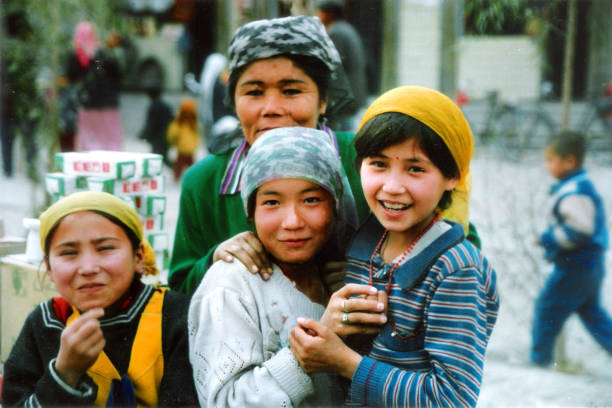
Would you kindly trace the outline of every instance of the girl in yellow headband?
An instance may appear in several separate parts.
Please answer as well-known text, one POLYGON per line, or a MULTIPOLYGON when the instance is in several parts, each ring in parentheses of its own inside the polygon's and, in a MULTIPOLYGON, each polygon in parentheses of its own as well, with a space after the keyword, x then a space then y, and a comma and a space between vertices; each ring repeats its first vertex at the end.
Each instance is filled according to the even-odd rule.
POLYGON ((61 296, 40 304, 28 317, 4 367, 3 403, 7 405, 40 405, 75 406, 106 405, 186 406, 198 405, 188 358, 186 318, 189 300, 181 295, 141 283, 140 275, 157 273, 153 251, 143 237, 142 225, 138 215, 125 201, 106 193, 82 192, 63 198, 40 215, 40 236, 48 276, 61 296))
MULTIPOLYGON (((476 406, 482 377, 486 347, 496 319, 499 302, 496 287, 496 274, 480 251, 465 238, 469 181, 469 164, 473 149, 472 134, 460 110, 449 98, 436 91, 420 87, 400 87, 383 94, 368 108, 354 142, 364 195, 373 214, 360 228, 353 240, 348 255, 346 283, 369 284, 388 294, 387 323, 372 343, 354 344, 358 352, 347 346, 337 335, 315 320, 300 318, 290 337, 291 348, 306 372, 333 371, 352 380, 349 395, 350 402, 369 406, 476 406), (445 220, 448 209, 454 210, 452 217, 462 223, 445 220)), ((351 325, 356 320, 361 298, 350 297, 328 305, 340 316, 342 324, 351 325)))

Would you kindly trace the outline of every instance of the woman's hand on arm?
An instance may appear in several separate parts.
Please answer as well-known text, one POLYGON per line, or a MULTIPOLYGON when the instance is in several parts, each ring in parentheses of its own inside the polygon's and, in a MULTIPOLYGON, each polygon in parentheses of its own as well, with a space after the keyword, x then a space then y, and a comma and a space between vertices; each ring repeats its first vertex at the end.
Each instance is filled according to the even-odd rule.
POLYGON ((96 308, 88 311, 79 317, 69 326, 64 329, 61 336, 60 348, 57 359, 55 363, 55 370, 62 380, 72 387, 75 388, 80 378, 95 361, 105 345, 105 340, 98 319, 104 315, 103 308, 96 308))
POLYGON ((359 354, 345 345, 341 338, 337 336, 334 332, 319 322, 313 319, 298 318, 298 325, 291 330, 289 341, 291 346, 291 350, 300 364, 303 370, 308 373, 325 372, 335 372, 349 379, 351 379, 362 358, 359 354))
POLYGON ((342 338, 355 334, 377 334, 386 322, 387 297, 385 291, 379 291, 372 286, 356 284, 347 284, 332 295, 320 322, 336 334, 342 338))
POLYGON ((246 266, 249 271, 260 274, 263 280, 267 280, 272 272, 272 266, 259 239, 252 232, 248 231, 236 235, 222 242, 216 249, 213 254, 213 263, 221 259, 227 262, 232 262, 236 258, 246 266))

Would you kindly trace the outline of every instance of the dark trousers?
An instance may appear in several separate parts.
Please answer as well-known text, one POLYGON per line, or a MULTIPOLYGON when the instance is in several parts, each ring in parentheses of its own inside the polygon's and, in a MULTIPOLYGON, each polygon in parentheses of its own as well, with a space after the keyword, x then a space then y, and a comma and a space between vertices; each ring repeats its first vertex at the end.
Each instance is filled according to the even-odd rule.
POLYGON ((540 365, 548 365, 553 362, 555 341, 561 330, 563 325, 572 313, 576 312, 587 330, 602 347, 612 354, 612 320, 610 316, 601 305, 601 286, 605 273, 605 260, 603 256, 595 265, 568 267, 555 266, 553 271, 547 280, 536 302, 532 332, 532 347, 530 357, 533 362, 540 365))

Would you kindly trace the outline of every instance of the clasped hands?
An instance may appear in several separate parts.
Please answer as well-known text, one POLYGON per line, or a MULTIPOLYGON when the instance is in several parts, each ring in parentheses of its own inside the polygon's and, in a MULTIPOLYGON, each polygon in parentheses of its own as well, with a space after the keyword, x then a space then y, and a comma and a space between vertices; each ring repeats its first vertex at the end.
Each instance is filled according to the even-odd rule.
POLYGON ((293 352, 305 372, 335 372, 347 378, 351 378, 361 359, 360 355, 345 344, 344 340, 349 336, 358 334, 375 336, 387 321, 387 294, 383 291, 378 291, 373 287, 367 285, 349 284, 334 293, 331 297, 325 312, 320 321, 312 319, 298 318, 298 325, 291 330, 289 341, 293 352))

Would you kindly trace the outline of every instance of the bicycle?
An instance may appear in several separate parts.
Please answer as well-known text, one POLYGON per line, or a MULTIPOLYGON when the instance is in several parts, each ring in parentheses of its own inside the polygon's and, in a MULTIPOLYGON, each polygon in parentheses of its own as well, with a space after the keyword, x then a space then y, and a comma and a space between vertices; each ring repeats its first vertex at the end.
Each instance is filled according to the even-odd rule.
POLYGON ((578 130, 584 133, 587 143, 589 154, 595 161, 603 165, 608 165, 612 163, 612 82, 607 84, 602 95, 590 98, 589 102, 579 126, 578 130))
MULTIPOLYGON (((491 151, 497 156, 506 160, 518 161, 524 159, 527 153, 534 150, 542 151, 546 141, 556 130, 556 123, 540 103, 536 103, 530 108, 521 107, 517 105, 502 101, 497 90, 487 92, 486 96, 487 108, 484 124, 481 129, 476 130, 475 123, 468 118, 477 141, 483 146, 491 151)), ((458 92, 457 102, 461 107, 470 100, 466 95, 458 92)))

